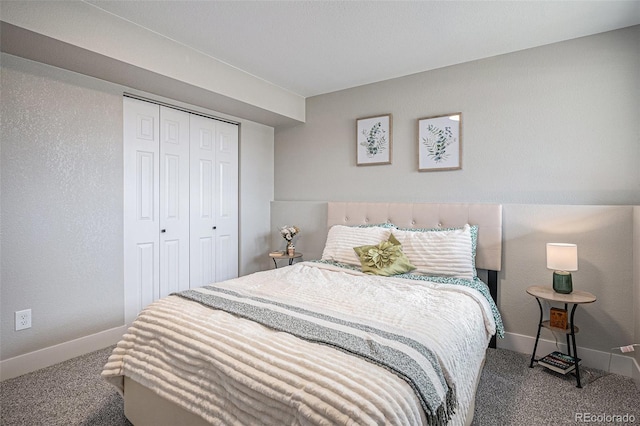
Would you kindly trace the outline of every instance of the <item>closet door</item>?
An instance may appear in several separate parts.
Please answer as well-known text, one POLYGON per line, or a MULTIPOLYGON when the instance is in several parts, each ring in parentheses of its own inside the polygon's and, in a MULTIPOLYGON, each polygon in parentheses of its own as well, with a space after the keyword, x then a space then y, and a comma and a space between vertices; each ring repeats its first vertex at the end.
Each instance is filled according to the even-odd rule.
POLYGON ((130 323, 143 308, 159 296, 159 155, 159 109, 157 105, 124 97, 123 106, 124 143, 123 147, 124 183, 124 265, 125 297, 125 322, 130 323))
POLYGON ((215 233, 216 249, 216 266, 215 276, 216 282, 238 277, 238 193, 238 126, 218 121, 216 131, 216 168, 217 182, 215 195, 216 199, 215 208, 215 223, 217 228, 215 233))
POLYGON ((143 101, 125 97, 123 101, 124 118, 124 265, 125 321, 128 325, 146 305, 173 292, 201 286, 237 276, 238 266, 238 126, 143 101))
POLYGON ((190 120, 190 243, 190 282, 191 288, 199 287, 214 282, 216 277, 215 259, 216 255, 215 235, 217 230, 215 219, 216 181, 215 159, 216 149, 216 121, 192 114, 190 120))
POLYGON ((159 296, 163 297, 177 291, 189 289, 189 167, 190 163, 189 152, 190 141, 189 134, 189 113, 161 106, 160 113, 160 222, 159 226, 160 258, 159 262, 160 270, 160 285, 159 296))

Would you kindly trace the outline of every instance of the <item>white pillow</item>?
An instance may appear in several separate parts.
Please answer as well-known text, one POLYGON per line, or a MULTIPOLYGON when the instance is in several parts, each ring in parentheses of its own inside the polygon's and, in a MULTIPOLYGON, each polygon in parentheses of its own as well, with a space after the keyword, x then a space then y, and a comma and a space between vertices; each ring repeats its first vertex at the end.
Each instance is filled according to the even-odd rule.
POLYGON ((359 266, 361 265, 360 260, 353 248, 365 245, 376 245, 388 239, 391 233, 391 229, 379 227, 355 227, 340 225, 334 225, 329 230, 324 250, 322 256, 322 260, 327 260, 359 266))
POLYGON ((457 229, 417 231, 409 230, 392 230, 393 234, 402 245, 402 249, 409 260, 417 269, 413 272, 429 275, 472 279, 476 274, 471 230, 468 224, 461 228, 457 229))

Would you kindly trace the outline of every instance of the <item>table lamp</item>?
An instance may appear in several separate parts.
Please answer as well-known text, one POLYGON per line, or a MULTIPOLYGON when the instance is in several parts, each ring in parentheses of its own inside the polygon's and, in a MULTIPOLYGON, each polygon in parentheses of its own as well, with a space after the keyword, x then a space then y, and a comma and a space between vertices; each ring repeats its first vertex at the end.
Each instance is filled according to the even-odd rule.
POLYGON ((547 268, 553 270, 553 290, 558 293, 568 294, 572 292, 572 280, 571 271, 578 271, 577 245, 573 244, 559 243, 546 243, 547 268))

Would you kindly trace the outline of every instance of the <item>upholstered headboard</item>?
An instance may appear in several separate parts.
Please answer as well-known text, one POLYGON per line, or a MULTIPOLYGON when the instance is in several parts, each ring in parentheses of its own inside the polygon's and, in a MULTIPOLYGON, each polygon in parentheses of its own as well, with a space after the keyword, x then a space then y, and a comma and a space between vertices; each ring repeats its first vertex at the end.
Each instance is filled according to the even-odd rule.
POLYGON ((500 271, 502 254, 502 206, 498 204, 471 204, 409 203, 375 203, 353 202, 328 202, 328 227, 336 224, 347 225, 374 224, 379 223, 392 223, 399 227, 406 228, 442 228, 459 227, 468 224, 478 226, 478 241, 476 257, 476 268, 494 271, 500 271))
MULTIPOLYGON (((497 305, 498 289, 497 273, 501 270, 502 246, 502 205, 496 204, 387 203, 339 202, 329 202, 327 215, 328 227, 338 224, 347 225, 355 225, 385 223, 390 223, 403 228, 446 228, 459 227, 469 224, 478 226, 478 237, 476 255, 476 268, 487 270, 488 285, 491 296, 497 305)), ((496 349, 496 339, 494 334, 488 346, 496 349)))

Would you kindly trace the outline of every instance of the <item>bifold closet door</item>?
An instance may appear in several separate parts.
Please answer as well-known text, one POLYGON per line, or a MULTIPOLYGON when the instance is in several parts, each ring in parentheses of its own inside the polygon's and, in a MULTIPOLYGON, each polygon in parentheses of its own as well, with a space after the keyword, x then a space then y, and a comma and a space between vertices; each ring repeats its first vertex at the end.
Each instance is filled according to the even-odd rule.
POLYGON ((159 297, 163 297, 177 291, 189 289, 189 220, 189 189, 190 145, 189 128, 190 114, 185 112, 161 106, 160 111, 160 194, 159 248, 160 252, 159 261, 159 297))
POLYGON ((190 170, 191 178, 190 239, 191 287, 198 287, 238 276, 238 126, 194 115, 192 115, 190 122, 191 152, 191 165, 190 170))
POLYGON ((218 122, 216 126, 216 160, 217 182, 215 194, 216 198, 215 221, 217 228, 215 236, 216 242, 216 282, 238 277, 238 250, 239 228, 238 199, 239 195, 238 178, 239 174, 238 165, 238 126, 230 123, 218 122))
POLYGON ((150 103, 124 98, 123 111, 124 142, 123 146, 124 188, 124 244, 125 320, 129 324, 143 308, 159 297, 159 223, 159 188, 160 184, 159 165, 160 150, 159 143, 159 106, 150 103))
POLYGON ((189 288, 189 143, 189 114, 184 112, 129 98, 123 98, 124 142, 123 146, 124 184, 124 227, 125 319, 129 324, 148 303, 173 292, 189 288))

